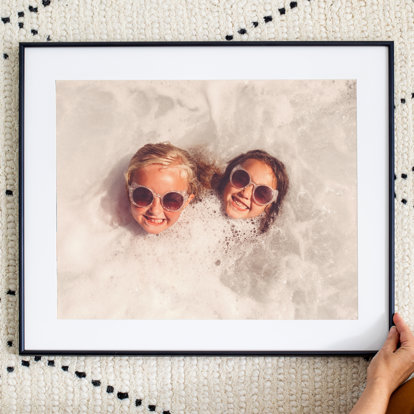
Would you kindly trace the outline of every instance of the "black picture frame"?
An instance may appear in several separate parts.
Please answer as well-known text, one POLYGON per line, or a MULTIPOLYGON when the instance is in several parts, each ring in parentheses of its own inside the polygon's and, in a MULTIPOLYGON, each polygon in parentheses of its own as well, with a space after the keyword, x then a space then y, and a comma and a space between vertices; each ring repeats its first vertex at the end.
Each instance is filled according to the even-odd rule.
POLYGON ((374 354, 378 349, 326 349, 310 350, 268 349, 264 350, 246 349, 241 350, 205 349, 178 350, 172 349, 157 349, 153 350, 129 348, 125 349, 80 349, 47 347, 42 349, 38 348, 32 348, 27 345, 28 328, 27 307, 26 299, 29 287, 27 281, 25 261, 29 247, 25 245, 28 229, 24 214, 31 214, 26 204, 27 184, 25 178, 25 173, 27 160, 31 155, 27 150, 27 135, 28 127, 26 123, 28 112, 26 99, 28 76, 31 70, 28 61, 26 52, 33 49, 54 50, 62 50, 66 48, 75 48, 79 50, 83 48, 157 48, 161 50, 172 47, 187 48, 246 48, 291 47, 295 48, 304 47, 308 48, 331 47, 372 47, 384 48, 387 52, 387 60, 388 84, 383 86, 387 90, 388 122, 388 140, 386 144, 388 153, 387 175, 388 221, 388 281, 388 293, 386 314, 388 321, 381 334, 385 339, 387 329, 392 325, 392 316, 394 311, 394 151, 394 42, 386 41, 355 42, 349 41, 313 41, 307 42, 299 41, 297 42, 146 42, 104 42, 20 43, 19 52, 19 182, 19 279, 20 286, 19 305, 19 327, 20 335, 19 354, 24 355, 207 355, 215 356, 258 355, 358 355, 369 356, 374 354))

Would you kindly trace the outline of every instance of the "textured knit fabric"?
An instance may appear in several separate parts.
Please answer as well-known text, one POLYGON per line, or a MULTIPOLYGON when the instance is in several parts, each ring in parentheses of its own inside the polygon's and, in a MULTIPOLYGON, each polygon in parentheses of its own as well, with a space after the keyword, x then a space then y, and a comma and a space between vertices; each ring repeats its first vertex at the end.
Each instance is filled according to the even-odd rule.
POLYGON ((6 413, 108 413, 152 412, 163 413, 348 413, 365 385, 367 361, 358 357, 160 357, 18 357, 18 41, 187 41, 284 40, 393 40, 395 44, 395 86, 396 286, 396 308, 413 328, 414 284, 414 145, 413 140, 414 70, 414 3, 410 0, 359 1, 341 0, 272 0, 266 1, 186 0, 2 0, 0 7, 0 91, 0 232, 1 236, 0 319, 0 411, 6 413))

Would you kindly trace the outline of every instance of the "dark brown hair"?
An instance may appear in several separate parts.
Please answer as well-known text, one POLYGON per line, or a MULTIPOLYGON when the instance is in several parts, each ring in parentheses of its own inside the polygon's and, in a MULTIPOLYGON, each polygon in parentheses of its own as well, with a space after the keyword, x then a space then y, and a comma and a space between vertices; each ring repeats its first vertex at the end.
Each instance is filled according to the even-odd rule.
POLYGON ((276 201, 270 204, 265 210, 265 214, 260 224, 260 231, 263 233, 267 231, 279 213, 281 205, 287 193, 289 185, 289 179, 284 164, 276 158, 262 150, 251 150, 236 157, 230 160, 223 174, 215 174, 212 179, 212 186, 216 189, 220 196, 222 196, 225 188, 229 181, 231 172, 233 168, 249 159, 255 159, 265 162, 272 170, 276 178, 278 194, 276 201))

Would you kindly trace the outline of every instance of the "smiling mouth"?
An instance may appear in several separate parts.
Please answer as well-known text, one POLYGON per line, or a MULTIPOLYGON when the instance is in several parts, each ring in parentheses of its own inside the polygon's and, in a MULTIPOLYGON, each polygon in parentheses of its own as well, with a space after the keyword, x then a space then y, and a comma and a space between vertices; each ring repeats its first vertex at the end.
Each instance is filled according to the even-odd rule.
POLYGON ((238 198, 234 196, 232 196, 232 204, 237 210, 242 211, 246 211, 250 209, 250 207, 248 206, 238 198))
POLYGON ((166 219, 152 217, 144 215, 144 217, 146 221, 148 224, 158 226, 163 224, 166 220, 166 219))

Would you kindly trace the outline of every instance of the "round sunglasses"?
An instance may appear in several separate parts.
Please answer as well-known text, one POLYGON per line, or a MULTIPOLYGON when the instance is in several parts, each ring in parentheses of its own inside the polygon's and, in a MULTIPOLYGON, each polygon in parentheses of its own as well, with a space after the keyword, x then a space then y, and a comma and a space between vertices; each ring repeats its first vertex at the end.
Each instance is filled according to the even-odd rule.
POLYGON ((263 206, 271 203, 276 201, 278 194, 278 190, 273 189, 269 186, 256 184, 252 181, 249 173, 239 165, 234 167, 230 175, 230 181, 231 185, 237 189, 242 190, 248 186, 253 185, 253 189, 252 194, 254 202, 259 205, 263 206))
POLYGON ((162 195, 156 193, 149 188, 145 186, 134 184, 128 186, 130 202, 137 207, 142 208, 151 206, 156 196, 160 199, 161 205, 163 209, 169 211, 173 212, 177 211, 181 209, 188 198, 189 197, 186 191, 174 191, 168 192, 162 195))

